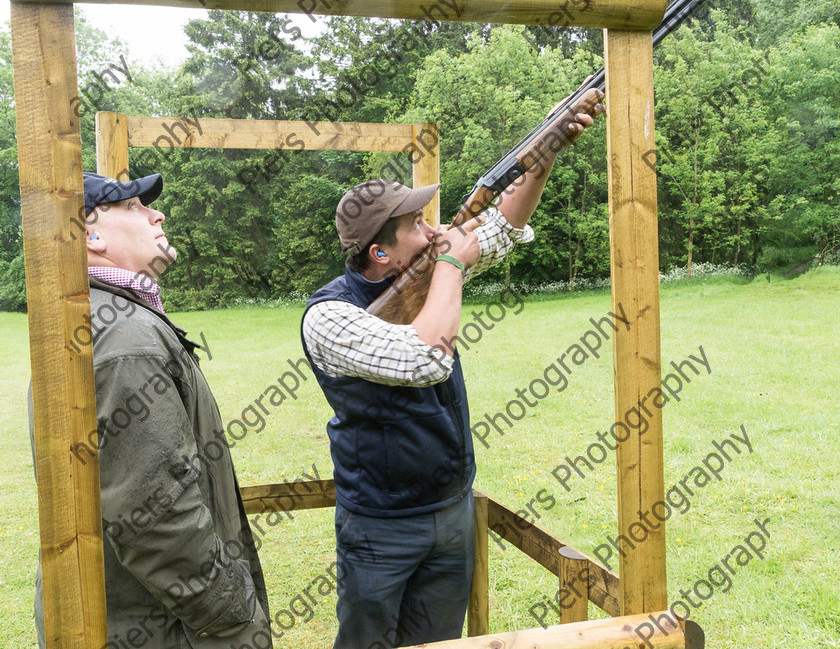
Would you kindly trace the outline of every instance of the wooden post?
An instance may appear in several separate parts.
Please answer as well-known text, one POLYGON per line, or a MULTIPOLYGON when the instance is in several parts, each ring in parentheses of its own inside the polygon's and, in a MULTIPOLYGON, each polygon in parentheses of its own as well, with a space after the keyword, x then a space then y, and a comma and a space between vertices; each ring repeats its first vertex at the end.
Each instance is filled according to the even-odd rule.
POLYGON ((558 604, 561 610, 561 624, 584 621, 588 620, 589 580, 588 559, 570 546, 565 546, 559 549, 560 556, 559 567, 559 599, 558 604))
POLYGON ((632 539, 636 549, 620 542, 626 556, 620 556, 621 615, 661 610, 667 607, 664 525, 653 519, 656 529, 642 520, 641 514, 649 512, 654 503, 664 498, 661 408, 655 407, 649 393, 660 384, 659 288, 656 175, 642 156, 654 150, 654 110, 652 40, 650 32, 629 32, 605 30, 605 49, 611 264, 613 313, 626 313, 630 329, 620 324, 614 340, 614 359, 616 419, 618 482, 618 533, 632 539), (639 426, 639 419, 632 411, 641 412, 640 404, 646 398, 648 429, 639 426))
POLYGON ((468 637, 477 636, 489 633, 489 566, 488 543, 488 496, 474 490, 475 514, 475 535, 474 568, 468 607, 468 637))
POLYGON ((91 433, 96 447, 97 427, 89 324, 90 309, 84 227, 80 126, 70 102, 78 96, 72 4, 21 4, 11 2, 11 20, 22 217, 29 321, 35 446, 45 625, 47 647, 98 649, 107 643, 107 632, 98 467, 97 457, 82 451, 77 458, 73 452, 82 443, 89 445, 91 433))
POLYGON ((97 174, 124 181, 129 181, 128 123, 128 118, 125 114, 105 111, 98 111, 95 116, 96 146, 97 174))
MULTIPOLYGON (((421 187, 440 182, 440 159, 439 130, 437 124, 431 123, 414 123, 412 127, 412 138, 414 146, 411 156, 413 175, 413 187, 421 187)), ((440 201, 438 192, 432 200, 424 209, 424 218, 427 222, 436 227, 440 224, 440 201)))

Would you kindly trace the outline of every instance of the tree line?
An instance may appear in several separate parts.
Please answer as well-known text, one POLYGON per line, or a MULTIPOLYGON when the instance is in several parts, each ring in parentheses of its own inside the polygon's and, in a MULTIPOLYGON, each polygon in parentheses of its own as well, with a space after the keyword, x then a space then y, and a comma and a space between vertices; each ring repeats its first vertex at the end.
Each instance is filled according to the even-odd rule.
MULTIPOLYGON (((77 8, 76 22, 80 93, 73 106, 81 122, 84 170, 95 170, 94 115, 98 109, 137 115, 254 119, 358 122, 436 122, 441 129, 441 219, 449 220, 476 179, 544 117, 547 111, 603 64, 600 30, 311 16, 321 22, 321 34, 308 39, 284 14, 211 11, 185 25, 189 56, 178 68, 141 65, 131 58, 123 43, 90 26, 77 8)), ((644 157, 659 173, 660 264, 664 268, 707 262, 743 266, 758 272, 781 272, 838 259, 840 224, 840 7, 832 0, 707 0, 709 7, 662 42, 655 51, 656 149, 644 157)), ((343 191, 361 181, 379 176, 411 184, 408 153, 305 151, 292 139, 271 151, 181 149, 177 145, 131 150, 131 177, 159 171, 165 178, 165 192, 155 205, 168 215, 167 233, 180 259, 162 278, 168 308, 209 308, 310 292, 343 269, 334 226, 335 207, 343 191)), ((605 126, 602 118, 575 145, 561 153, 532 222, 538 237, 476 282, 507 281, 531 285, 602 278, 610 275, 605 126)), ((25 310, 25 296, 9 26, 0 31, 0 310, 25 310)))

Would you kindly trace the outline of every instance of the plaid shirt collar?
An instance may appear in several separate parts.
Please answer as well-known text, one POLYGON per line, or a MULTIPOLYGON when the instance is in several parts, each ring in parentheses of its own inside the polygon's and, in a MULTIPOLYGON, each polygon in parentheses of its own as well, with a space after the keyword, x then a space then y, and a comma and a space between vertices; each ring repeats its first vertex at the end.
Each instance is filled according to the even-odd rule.
POLYGON ((161 288, 154 278, 138 272, 134 272, 116 267, 94 266, 88 268, 89 275, 108 283, 126 289, 162 313, 166 313, 160 296, 161 288))

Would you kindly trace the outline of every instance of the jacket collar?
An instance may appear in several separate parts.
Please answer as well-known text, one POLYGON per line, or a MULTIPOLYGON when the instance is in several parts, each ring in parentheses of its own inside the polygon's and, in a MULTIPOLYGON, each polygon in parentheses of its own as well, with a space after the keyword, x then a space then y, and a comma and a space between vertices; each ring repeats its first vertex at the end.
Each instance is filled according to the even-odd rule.
POLYGON ((154 314, 173 330, 176 335, 189 354, 193 354, 196 348, 203 349, 199 344, 188 338, 185 330, 174 323, 163 313, 144 300, 139 298, 132 292, 124 288, 109 283, 89 275, 90 288, 94 288, 114 294, 124 298, 154 314))
POLYGON ((389 276, 376 282, 369 280, 362 275, 349 268, 345 268, 345 278, 349 289, 359 304, 366 306, 373 302, 395 280, 395 276, 389 276))

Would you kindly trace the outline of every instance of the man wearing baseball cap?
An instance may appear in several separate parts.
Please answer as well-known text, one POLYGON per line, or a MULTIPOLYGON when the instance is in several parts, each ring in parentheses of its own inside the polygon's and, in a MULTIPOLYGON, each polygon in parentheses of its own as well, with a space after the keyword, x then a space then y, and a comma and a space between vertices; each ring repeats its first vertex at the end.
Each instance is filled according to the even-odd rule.
MULTIPOLYGON (((463 281, 497 264, 516 244, 530 241, 534 235, 527 222, 539 202, 555 154, 532 171, 498 204, 459 228, 437 231, 422 219, 422 208, 431 201, 439 185, 413 189, 382 179, 367 181, 345 192, 337 207, 336 224, 342 250, 347 254, 345 273, 314 293, 307 304, 302 323, 303 346, 318 381, 335 414, 327 425, 334 467, 337 503, 335 516, 338 568, 338 632, 334 649, 365 649, 413 645, 461 637, 473 569, 474 521, 472 489, 475 467, 465 386, 458 353, 439 344, 455 338, 460 320, 463 281), (427 299, 417 317, 408 325, 392 325, 365 310, 429 243, 439 247, 427 299)), ((572 140, 594 121, 581 113, 568 133, 572 140)))
MULTIPOLYGON (((266 591, 256 545, 243 507, 218 407, 198 364, 197 345, 165 315, 156 279, 177 256, 162 231, 165 215, 149 206, 162 192, 163 182, 159 173, 127 182, 84 172, 85 230, 89 269, 91 308, 90 332, 76 337, 77 343, 92 344, 98 429, 74 449, 72 462, 91 462, 98 445, 109 646, 141 646, 147 649, 186 647, 228 649, 232 646, 271 647, 266 591)), ((35 604, 40 646, 45 646, 39 569, 35 604)))

